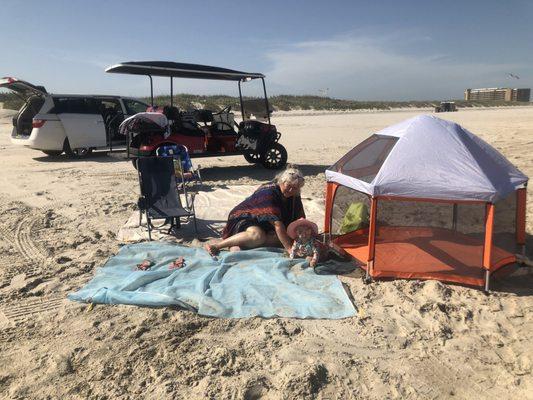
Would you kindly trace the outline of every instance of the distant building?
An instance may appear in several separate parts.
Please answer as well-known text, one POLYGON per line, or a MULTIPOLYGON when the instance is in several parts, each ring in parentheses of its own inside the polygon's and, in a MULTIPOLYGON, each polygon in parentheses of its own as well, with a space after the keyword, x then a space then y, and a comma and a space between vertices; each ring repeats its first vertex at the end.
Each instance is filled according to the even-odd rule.
POLYGON ((530 102, 530 88, 523 88, 519 89, 515 88, 481 88, 479 89, 465 89, 465 100, 488 100, 511 101, 530 102))

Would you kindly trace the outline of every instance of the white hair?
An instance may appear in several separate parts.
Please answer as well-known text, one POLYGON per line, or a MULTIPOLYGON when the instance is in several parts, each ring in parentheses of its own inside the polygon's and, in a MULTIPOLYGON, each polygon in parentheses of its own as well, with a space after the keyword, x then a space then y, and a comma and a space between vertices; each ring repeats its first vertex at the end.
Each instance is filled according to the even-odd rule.
POLYGON ((275 180, 279 185, 283 183, 293 185, 297 185, 301 188, 304 184, 304 178, 302 172, 298 168, 288 165, 286 169, 276 175, 275 180))

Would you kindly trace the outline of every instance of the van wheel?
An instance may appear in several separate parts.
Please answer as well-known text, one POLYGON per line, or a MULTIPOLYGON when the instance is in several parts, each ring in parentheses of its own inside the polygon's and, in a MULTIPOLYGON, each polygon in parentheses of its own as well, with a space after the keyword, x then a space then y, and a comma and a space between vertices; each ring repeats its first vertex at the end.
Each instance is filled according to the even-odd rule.
POLYGON ((52 156, 52 157, 61 155, 63 152, 64 151, 47 150, 41 150, 42 152, 48 156, 52 156))
POLYGON ((64 151, 69 158, 79 159, 84 158, 90 155, 91 154, 93 149, 88 147, 84 147, 72 149, 69 143, 68 138, 66 138, 64 144, 64 151))

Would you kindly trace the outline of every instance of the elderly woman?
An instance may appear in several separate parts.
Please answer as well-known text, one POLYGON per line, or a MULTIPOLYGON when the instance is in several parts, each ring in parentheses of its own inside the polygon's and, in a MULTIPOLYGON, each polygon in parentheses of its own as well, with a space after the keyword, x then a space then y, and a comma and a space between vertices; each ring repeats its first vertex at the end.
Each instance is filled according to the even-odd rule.
POLYGON ((304 184, 304 179, 301 172, 293 167, 289 167, 277 175, 275 181, 261 186, 249 197, 239 204, 230 212, 227 223, 223 231, 221 241, 214 243, 207 243, 204 247, 212 255, 216 255, 221 249, 228 248, 232 250, 248 249, 266 246, 283 246, 288 252, 293 244, 285 228, 292 222, 306 216, 305 215, 299 191, 304 184))

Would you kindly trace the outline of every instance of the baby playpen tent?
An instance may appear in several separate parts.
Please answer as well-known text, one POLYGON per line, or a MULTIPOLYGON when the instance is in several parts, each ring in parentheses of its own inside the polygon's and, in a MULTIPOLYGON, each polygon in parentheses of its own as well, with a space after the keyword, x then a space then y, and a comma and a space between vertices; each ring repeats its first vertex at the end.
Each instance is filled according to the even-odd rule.
POLYGON ((368 277, 435 279, 488 288, 490 275, 504 266, 516 262, 516 253, 525 249, 526 186, 528 179, 501 154, 488 144, 458 124, 427 115, 421 115, 386 128, 374 134, 351 150, 325 172, 327 177, 325 232, 329 233, 332 243, 340 247, 362 263, 368 277))

